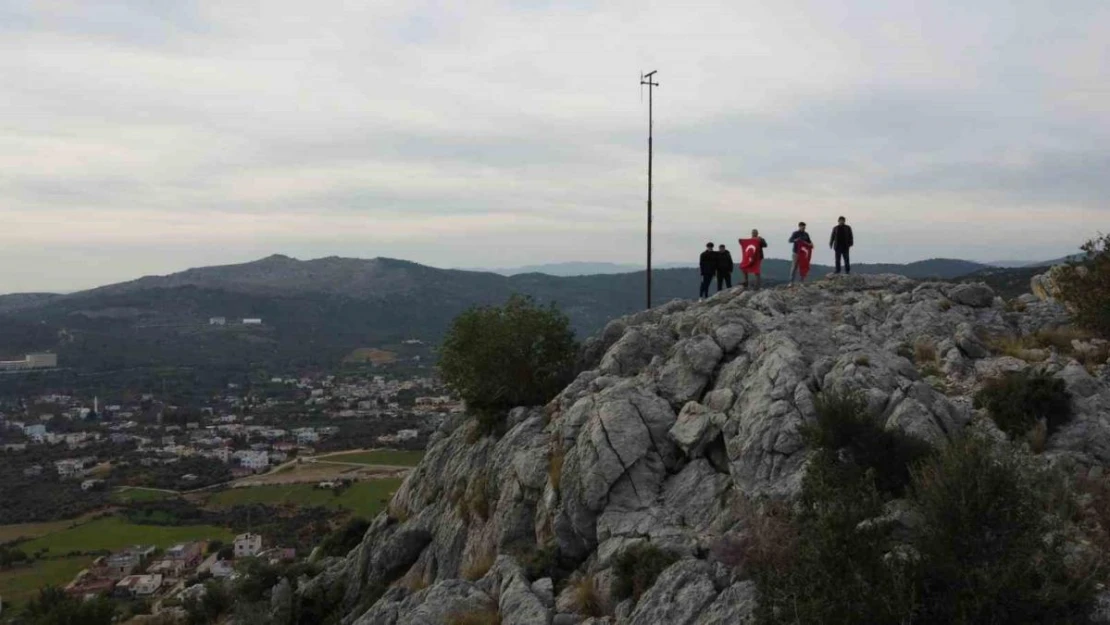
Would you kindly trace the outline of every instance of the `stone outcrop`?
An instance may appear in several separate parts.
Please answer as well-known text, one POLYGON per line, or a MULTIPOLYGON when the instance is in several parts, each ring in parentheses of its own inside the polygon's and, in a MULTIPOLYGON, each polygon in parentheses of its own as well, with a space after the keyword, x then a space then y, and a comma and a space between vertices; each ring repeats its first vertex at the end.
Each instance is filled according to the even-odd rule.
POLYGON ((895 275, 839 276, 793 289, 727 290, 703 302, 681 301, 614 321, 584 345, 579 377, 545 407, 513 410, 502 438, 479 437, 467 418, 450 419, 356 550, 297 591, 309 594, 337 584, 346 589, 343 623, 401 625, 444 622, 449 614, 496 608, 504 623, 668 623, 702 625, 747 622, 756 601, 754 586, 705 556, 722 534, 744 530, 736 502, 754 496, 789 497, 798 493, 809 454, 798 427, 815 420, 815 396, 826 390, 858 390, 888 428, 903 429, 941 447, 968 425, 983 420, 970 399, 986 378, 1033 366, 1063 379, 1075 397, 1076 419, 1049 439, 1047 454, 1057 460, 1095 468, 1110 463, 1110 381, 1106 365, 1084 366, 1051 347, 1031 362, 998 353, 1004 340, 1066 323, 1068 314, 1055 301, 1026 297, 1024 312, 1013 312, 986 286, 915 282, 895 275), (670 551, 679 558, 636 603, 612 598, 613 560, 630 546, 647 541, 670 551), (562 568, 596 585, 606 617, 579 615, 570 589, 555 586, 547 576, 529 579, 527 562, 555 553, 562 568))

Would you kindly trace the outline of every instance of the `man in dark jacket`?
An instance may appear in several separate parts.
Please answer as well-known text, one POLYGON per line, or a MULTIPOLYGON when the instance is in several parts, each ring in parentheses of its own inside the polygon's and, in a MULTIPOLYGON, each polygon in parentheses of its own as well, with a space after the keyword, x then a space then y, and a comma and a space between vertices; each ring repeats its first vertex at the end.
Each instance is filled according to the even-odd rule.
POLYGON ((733 260, 730 253, 724 244, 720 244, 717 253, 718 264, 717 267, 717 291, 720 292, 723 288, 732 288, 731 279, 733 271, 733 260))
POLYGON ((714 245, 711 241, 706 244, 706 250, 701 253, 699 260, 699 266, 702 279, 701 285, 698 297, 705 298, 709 296, 709 288, 714 276, 716 275, 718 265, 717 254, 714 250, 714 245))
POLYGON ((798 255, 800 246, 803 241, 808 244, 813 245, 809 235, 806 231, 806 222, 799 222, 798 228, 790 237, 788 241, 792 246, 792 260, 790 285, 794 284, 796 278, 800 277, 804 283, 804 276, 799 276, 798 255))
POLYGON ((845 274, 850 274, 850 265, 849 250, 854 244, 852 228, 846 224, 846 218, 842 216, 838 218, 838 225, 833 227, 830 239, 830 248, 834 250, 835 256, 835 273, 839 274, 841 270, 841 261, 843 257, 845 274))

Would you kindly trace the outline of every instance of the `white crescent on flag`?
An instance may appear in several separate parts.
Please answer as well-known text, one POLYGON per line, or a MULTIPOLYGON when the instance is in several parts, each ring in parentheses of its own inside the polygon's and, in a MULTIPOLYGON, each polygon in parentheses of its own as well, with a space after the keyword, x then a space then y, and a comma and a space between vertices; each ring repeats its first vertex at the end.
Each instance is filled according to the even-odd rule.
POLYGON ((744 253, 747 254, 749 249, 751 252, 754 256, 756 249, 755 245, 749 245, 744 247, 744 253))
POLYGON ((799 253, 803 254, 807 256, 811 253, 810 249, 804 246, 803 246, 799 248, 799 253))

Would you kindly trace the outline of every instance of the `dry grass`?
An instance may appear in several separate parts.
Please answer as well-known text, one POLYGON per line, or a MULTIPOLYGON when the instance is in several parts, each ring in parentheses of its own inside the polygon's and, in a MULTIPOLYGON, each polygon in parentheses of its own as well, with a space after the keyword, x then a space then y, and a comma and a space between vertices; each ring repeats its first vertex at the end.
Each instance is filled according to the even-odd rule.
POLYGON ((854 362, 856 366, 870 366, 870 360, 868 356, 864 355, 860 355, 855 358, 854 362))
POLYGON ((950 300, 944 299, 939 302, 938 307, 942 312, 950 310, 954 304, 950 300))
POLYGON ((583 575, 571 581, 573 606, 576 613, 588 617, 599 617, 603 615, 603 603, 594 579, 592 575, 583 575))
POLYGON ((463 578, 469 581, 475 581, 485 576, 495 563, 496 558, 496 554, 493 549, 489 549, 473 557, 468 564, 464 566, 461 574, 463 578))
POLYGON ((551 484, 556 493, 560 492, 562 470, 565 459, 565 452, 561 438, 556 438, 551 447, 551 453, 549 463, 548 475, 551 484))
POLYGON ((710 548, 710 559, 716 560, 738 572, 741 576, 746 576, 756 569, 780 571, 785 571, 792 560, 797 547, 797 532, 791 522, 789 504, 781 501, 765 501, 758 505, 746 499, 739 499, 735 508, 738 519, 746 529, 740 533, 721 536, 710 548))
POLYGON ((913 362, 921 367, 930 363, 936 364, 938 361, 938 356, 935 344, 929 339, 922 338, 915 341, 913 348, 913 362))
POLYGON ((447 616, 446 625, 501 625, 501 615, 495 607, 489 607, 484 609, 453 613, 447 616))
POLYGON ((411 516, 409 509, 402 504, 397 502, 396 497, 390 500, 387 506, 387 515, 391 518, 402 523, 406 522, 411 516))
POLYGON ((1043 453, 1046 447, 1048 437, 1047 422, 1042 419, 1037 421, 1036 425, 1026 433, 1025 438, 1029 445, 1031 451, 1037 454, 1043 453))
POLYGON ((489 484, 486 475, 481 475, 470 481, 468 485, 465 498, 469 511, 473 514, 478 516, 483 521, 489 518, 490 506, 489 484))
POLYGON ((1110 344, 1103 344, 1088 350, 1077 353, 1073 341, 1089 341, 1094 337, 1082 329, 1071 327, 1065 327, 1048 330, 1041 330, 1032 334, 1014 337, 997 337, 989 341, 990 347, 996 352, 1030 362, 1037 362, 1045 359, 1046 355, 1034 350, 1046 351, 1051 349, 1064 356, 1074 358, 1090 370, 1106 363, 1110 355, 1110 344))
POLYGON ((1033 351, 1039 349, 1033 346, 1032 342, 1025 338, 1007 337, 1001 337, 988 341, 988 345, 994 352, 1020 359, 1029 362, 1038 362, 1043 360, 1048 356, 1042 351, 1033 351))

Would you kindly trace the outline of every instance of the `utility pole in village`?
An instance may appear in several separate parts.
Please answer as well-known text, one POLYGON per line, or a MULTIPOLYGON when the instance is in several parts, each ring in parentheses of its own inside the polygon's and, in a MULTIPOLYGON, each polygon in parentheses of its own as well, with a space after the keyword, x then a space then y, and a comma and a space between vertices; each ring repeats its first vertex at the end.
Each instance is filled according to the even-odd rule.
POLYGON ((647 252, 646 275, 646 308, 650 309, 652 305, 652 267, 651 263, 652 257, 652 171, 653 149, 653 88, 660 85, 652 79, 658 70, 654 70, 646 74, 641 75, 640 85, 648 85, 649 101, 649 126, 648 149, 648 184, 647 207, 647 252))

